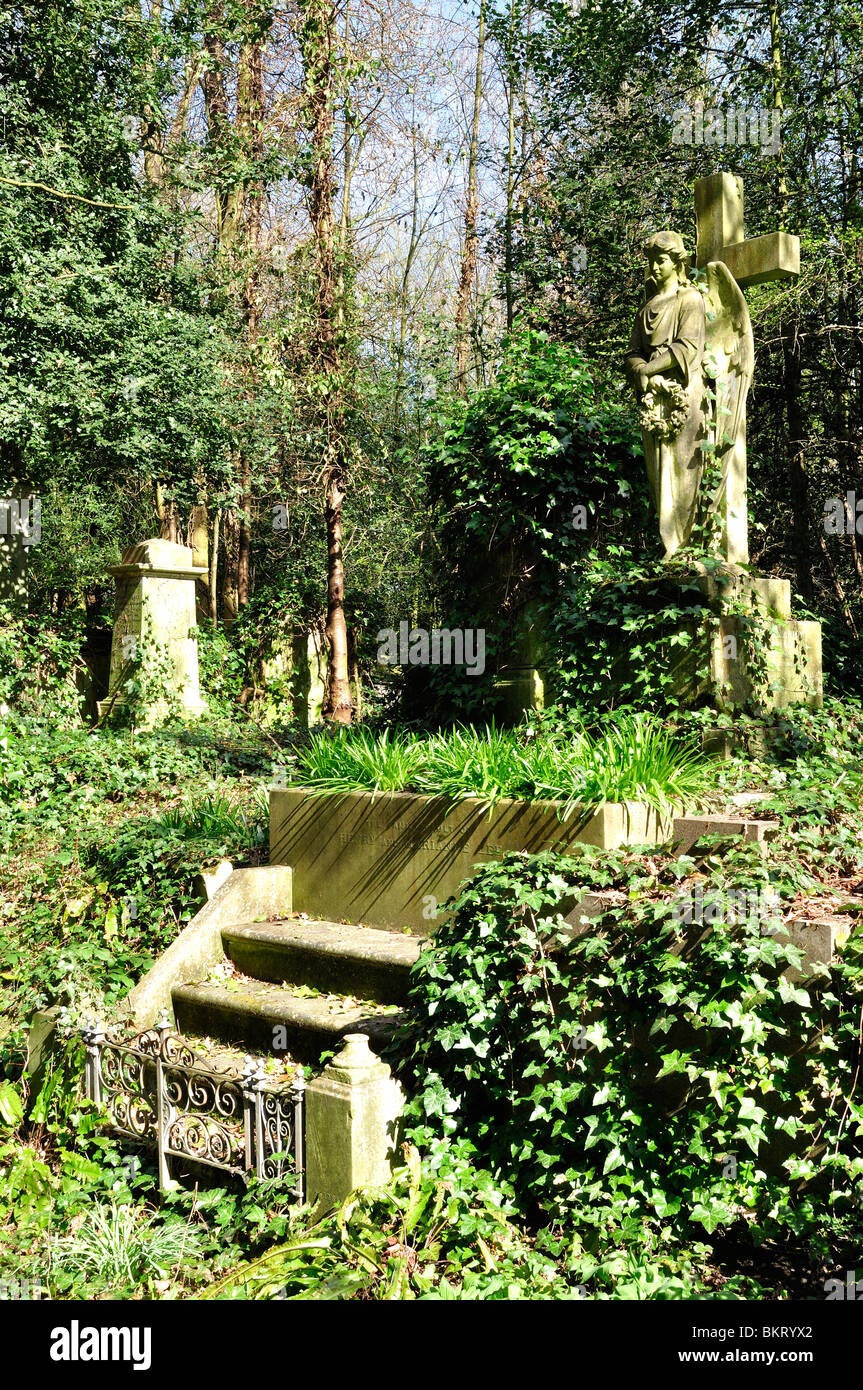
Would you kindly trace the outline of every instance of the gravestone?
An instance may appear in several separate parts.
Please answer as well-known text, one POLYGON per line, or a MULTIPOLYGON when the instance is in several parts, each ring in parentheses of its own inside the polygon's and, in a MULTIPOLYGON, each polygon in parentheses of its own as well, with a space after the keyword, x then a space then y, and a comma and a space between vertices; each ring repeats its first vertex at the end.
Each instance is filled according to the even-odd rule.
MULTIPOLYGON (((722 712, 748 706, 754 713, 801 702, 818 709, 822 702, 821 626, 792 618, 790 581, 758 575, 749 567, 746 432, 746 402, 754 367, 754 344, 744 289, 754 285, 797 278, 800 267, 800 238, 782 230, 747 239, 744 232, 742 179, 728 172, 717 172, 694 183, 695 256, 676 232, 660 231, 647 244, 651 259, 646 302, 636 319, 628 360, 641 407, 645 457, 667 561, 669 586, 683 578, 676 607, 693 607, 685 592, 694 582, 713 618, 707 684, 694 674, 698 663, 686 656, 672 673, 676 690, 686 704, 708 697, 722 712), (695 526, 707 520, 720 535, 713 568, 685 558, 695 526), (718 483, 708 496, 703 485, 710 456, 715 459, 718 483), (662 284, 652 279, 662 258, 675 264, 661 266, 662 284)), ((543 615, 524 612, 508 661, 496 683, 511 721, 525 710, 541 708, 544 696, 543 615)), ((622 652, 619 675, 622 686, 631 680, 628 653, 622 652)))
POLYGON ((108 698, 99 704, 100 717, 111 717, 129 703, 123 684, 138 671, 146 673, 151 655, 156 651, 167 656, 165 690, 143 699, 144 708, 134 722, 144 728, 160 721, 169 711, 169 700, 184 717, 194 718, 206 713, 207 706, 200 696, 197 639, 193 632, 196 622, 196 581, 204 568, 193 564, 193 550, 166 540, 154 539, 135 544, 124 553, 120 564, 108 568, 116 583, 115 611, 108 698))
POLYGON ((262 686, 275 691, 283 690, 289 705, 280 712, 308 728, 322 722, 327 680, 327 651, 319 629, 309 630, 295 630, 273 636, 264 655, 260 660, 258 669, 262 686))
POLYGON ((41 541, 41 500, 27 483, 14 480, 0 492, 0 603, 9 603, 17 606, 27 599, 27 562, 29 549, 41 541))

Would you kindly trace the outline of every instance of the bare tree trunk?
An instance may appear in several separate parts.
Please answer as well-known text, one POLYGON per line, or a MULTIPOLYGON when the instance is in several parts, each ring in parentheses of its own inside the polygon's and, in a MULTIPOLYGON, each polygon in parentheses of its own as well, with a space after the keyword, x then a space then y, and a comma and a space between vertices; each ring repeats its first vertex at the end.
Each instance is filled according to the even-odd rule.
POLYGON ((515 173, 516 81, 513 49, 515 34, 516 0, 511 0, 510 13, 510 52, 507 71, 508 133, 506 176, 506 205, 504 227, 504 276, 507 330, 512 330, 514 315, 513 270, 514 255, 513 248, 516 180, 515 173))
MULTIPOLYGON (((792 511, 792 523, 797 589, 804 601, 811 606, 814 596, 810 539, 809 488, 804 445, 804 425, 801 398, 801 353, 796 322, 792 321, 783 326, 782 337, 783 365, 783 393, 788 433, 789 488, 792 511)), ((771 0, 769 23, 771 56, 770 69, 773 107, 781 124, 783 110, 783 71, 782 66, 779 0, 771 0)), ((788 194, 783 147, 781 145, 776 157, 777 220, 780 228, 786 228, 788 212, 788 194)))
POLYGON ((176 543, 180 543, 181 528, 174 498, 165 498, 163 486, 159 481, 155 483, 155 504, 157 516, 160 524, 160 538, 176 543))
POLYGON ((230 507, 223 512, 222 532, 224 557, 221 590, 221 613, 223 624, 228 625, 238 617, 239 526, 235 507, 230 507))
MULTIPOLYGON (((264 112, 263 63, 263 38, 257 37, 242 46, 238 100, 238 130, 253 162, 261 160, 264 150, 263 120, 264 112)), ((258 176, 247 187, 244 233, 247 270, 243 288, 243 311, 247 348, 253 349, 258 340, 260 331, 260 268, 259 261, 264 192, 263 182, 258 176)), ((241 447, 239 463, 241 511, 239 521, 237 593, 238 610, 247 606, 250 595, 250 557, 253 498, 250 460, 246 447, 241 447)), ((254 395, 257 386, 253 356, 247 366, 250 396, 254 395)))
POLYGON ((474 97, 468 162, 467 195, 465 217, 465 230, 460 279, 457 293, 455 319, 456 341, 456 391, 463 397, 466 393, 466 377, 468 365, 468 320, 471 291, 476 273, 478 204, 477 179, 479 128, 483 90, 483 68, 485 41, 487 0, 481 0, 480 7, 474 97))
POLYGON ((309 179, 309 204, 316 251, 316 322, 311 349, 312 369, 322 377, 321 409, 326 415, 326 444, 322 470, 325 497, 324 514, 327 537, 327 605, 328 677, 324 716, 338 723, 351 723, 352 713, 349 677, 347 632, 344 611, 344 574, 342 544, 343 514, 346 480, 346 426, 344 405, 343 362, 344 328, 338 326, 336 247, 333 202, 333 116, 336 80, 335 61, 336 17, 334 0, 304 0, 300 39, 305 75, 304 115, 311 142, 311 169, 309 179))
POLYGON ((344 573, 342 547, 343 524, 342 517, 344 493, 337 478, 333 473, 328 484, 325 512, 328 558, 328 596, 326 632, 329 646, 327 694, 324 710, 326 716, 339 723, 351 723, 352 713, 348 660, 348 638, 344 612, 344 573))
POLYGON ((787 226, 788 208, 788 191, 786 174, 784 146, 781 142, 781 123, 784 109, 779 0, 771 0, 770 17, 771 75, 773 107, 777 115, 777 120, 780 132, 780 144, 776 156, 776 177, 777 205, 776 210, 779 227, 783 229, 787 226))

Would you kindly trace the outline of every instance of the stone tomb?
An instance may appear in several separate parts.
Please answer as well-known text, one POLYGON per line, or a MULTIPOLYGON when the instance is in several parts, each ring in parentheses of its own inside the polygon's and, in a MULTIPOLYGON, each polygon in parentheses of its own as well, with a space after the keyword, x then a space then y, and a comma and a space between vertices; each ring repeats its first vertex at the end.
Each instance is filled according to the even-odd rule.
POLYGON ((642 802, 608 803, 561 822, 558 803, 501 800, 490 811, 478 800, 469 797, 454 803, 447 798, 406 793, 376 794, 365 792, 326 795, 298 788, 270 790, 270 863, 293 867, 293 906, 297 910, 325 917, 426 934, 434 929, 440 906, 479 865, 497 860, 510 851, 577 853, 583 843, 609 849, 632 844, 659 844, 671 834, 671 823, 642 802))
MULTIPOLYGON (((131 675, 142 644, 145 652, 150 644, 166 649, 172 668, 167 680, 168 693, 177 698, 182 715, 194 718, 206 713, 207 707, 200 695, 197 640, 192 631, 196 624, 196 579, 207 572, 204 567, 194 566, 192 549, 161 539, 153 539, 135 544, 125 552, 119 565, 108 568, 115 580, 116 592, 108 698, 99 704, 100 717, 109 717, 126 703, 122 685, 131 675)), ((166 699, 155 697, 146 707, 137 723, 144 727, 158 722, 169 712, 166 699)))

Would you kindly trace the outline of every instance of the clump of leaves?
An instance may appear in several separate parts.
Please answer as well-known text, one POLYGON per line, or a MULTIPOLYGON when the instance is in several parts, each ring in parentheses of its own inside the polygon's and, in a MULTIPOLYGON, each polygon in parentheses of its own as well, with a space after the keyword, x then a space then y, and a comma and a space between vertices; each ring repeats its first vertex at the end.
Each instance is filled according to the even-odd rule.
POLYGON ((309 789, 327 792, 349 792, 360 790, 387 792, 405 790, 413 785, 425 755, 422 741, 415 735, 386 728, 376 732, 360 727, 352 728, 333 734, 326 732, 313 734, 306 746, 299 749, 296 756, 298 782, 309 789))
POLYGON ((863 1111, 853 1084, 861 1061, 858 1025, 863 984, 863 950, 853 937, 842 965, 795 984, 788 970, 800 965, 800 951, 756 915, 730 924, 726 910, 730 888, 784 891, 781 879, 753 849, 706 863, 699 920, 687 923, 675 908, 681 878, 693 872, 693 861, 587 852, 578 859, 513 854, 480 870, 462 889, 447 920, 412 969, 413 1032, 405 1039, 415 1079, 413 1141, 426 1145, 442 1134, 466 1139, 499 1177, 512 1183, 524 1208, 541 1221, 563 1220, 608 1231, 630 1220, 667 1223, 682 1236, 755 1220, 790 1225, 808 1220, 816 1193, 840 1208, 854 1203, 854 1185, 863 1169, 863 1111), (586 890, 606 892, 601 911, 575 940, 560 911, 586 890))
POLYGON ((428 1299, 575 1298, 579 1293, 551 1258, 536 1251, 530 1238, 514 1223, 512 1209, 485 1173, 475 1171, 469 1163, 447 1156, 445 1174, 434 1172, 431 1164, 423 1164, 415 1147, 405 1145, 406 1166, 396 1172, 389 1187, 354 1191, 335 1211, 310 1224, 307 1210, 296 1213, 294 1238, 235 1269, 201 1296, 208 1298, 365 1299, 387 1300, 428 1299))
POLYGON ((54 1245, 54 1265, 57 1272, 88 1281, 98 1277, 110 1284, 130 1286, 147 1276, 164 1277, 184 1260, 197 1253, 201 1246, 201 1237, 194 1227, 178 1223, 160 1224, 154 1213, 148 1213, 140 1206, 107 1203, 93 1206, 83 1214, 77 1228, 54 1245))

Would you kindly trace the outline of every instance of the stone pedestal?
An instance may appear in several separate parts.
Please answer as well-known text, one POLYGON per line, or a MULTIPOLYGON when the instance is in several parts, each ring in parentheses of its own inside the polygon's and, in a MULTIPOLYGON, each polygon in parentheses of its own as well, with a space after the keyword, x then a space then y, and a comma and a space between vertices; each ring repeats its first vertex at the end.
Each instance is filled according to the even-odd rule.
POLYGON ((811 709, 819 709, 823 702, 821 623, 794 619, 791 615, 791 586, 788 580, 752 575, 730 564, 720 571, 701 575, 697 582, 708 606, 718 620, 710 651, 710 677, 719 710, 728 711, 745 706, 766 711, 804 703, 811 709))
POLYGON ((348 1034, 343 1049, 306 1090, 306 1190, 309 1200, 323 1208, 339 1204, 354 1188, 386 1185, 397 1157, 397 1129, 404 1102, 402 1089, 392 1076, 389 1067, 371 1052, 365 1034, 348 1034))
POLYGON ((544 709, 546 679, 543 667, 545 651, 546 615, 540 604, 533 602, 527 604, 520 612, 516 621, 513 643, 508 660, 501 665, 494 682, 494 689, 500 700, 499 717, 503 723, 518 723, 527 711, 544 709))
MULTIPOLYGON (((126 702, 122 687, 142 656, 145 670, 147 648, 152 645, 167 652, 171 668, 167 681, 169 695, 176 698, 181 714, 194 719, 208 710, 200 695, 197 640, 190 632, 196 625, 196 579, 206 571, 193 563, 192 550, 159 538, 135 544, 124 553, 121 564, 108 569, 117 583, 108 698, 99 704, 100 718, 120 712, 126 702)), ((156 697, 141 710, 136 722, 143 728, 159 722, 169 711, 168 701, 156 697)))

